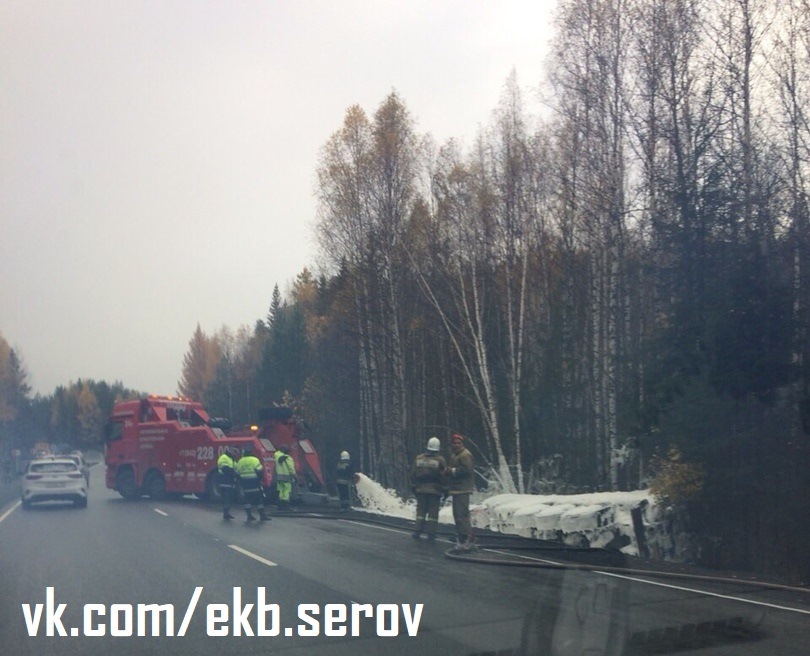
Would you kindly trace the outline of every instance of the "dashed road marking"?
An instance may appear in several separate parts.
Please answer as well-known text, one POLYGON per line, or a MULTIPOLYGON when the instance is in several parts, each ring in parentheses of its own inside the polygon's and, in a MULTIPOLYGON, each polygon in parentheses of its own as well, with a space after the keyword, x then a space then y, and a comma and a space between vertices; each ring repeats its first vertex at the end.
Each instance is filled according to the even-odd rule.
POLYGON ((18 501, 13 505, 4 513, 0 516, 0 523, 6 519, 14 510, 21 505, 21 501, 18 501))
POLYGON ((277 566, 277 563, 271 561, 251 552, 240 547, 237 545, 231 544, 227 545, 232 549, 257 561, 268 566, 272 567, 277 566))

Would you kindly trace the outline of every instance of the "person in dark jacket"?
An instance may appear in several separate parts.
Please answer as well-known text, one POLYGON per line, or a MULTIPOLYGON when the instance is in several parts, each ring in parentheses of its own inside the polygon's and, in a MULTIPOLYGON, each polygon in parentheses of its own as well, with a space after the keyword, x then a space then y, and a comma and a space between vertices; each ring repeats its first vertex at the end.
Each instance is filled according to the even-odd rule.
POLYGON ((336 485, 340 502, 340 510, 348 510, 351 506, 351 487, 354 481, 354 469, 351 462, 350 455, 347 451, 342 451, 338 462, 336 466, 336 473, 335 477, 336 485))
POLYGON ((435 541, 440 504, 443 491, 443 474, 446 464, 444 457, 440 455, 440 440, 436 437, 432 437, 427 442, 426 451, 417 455, 410 472, 412 489, 416 495, 417 502, 415 527, 411 537, 419 540, 424 530, 428 540, 435 541))
POLYGON ((475 549, 475 540, 472 528, 470 514, 470 501, 471 495, 474 490, 474 464, 472 455, 464 444, 464 437, 459 434, 453 434, 451 438, 451 448, 452 452, 446 469, 444 470, 449 493, 452 498, 453 515, 456 529, 458 549, 475 549))
POLYGON ((233 519, 233 515, 230 512, 230 507, 237 502, 236 478, 236 459, 237 455, 236 450, 228 446, 220 456, 217 462, 217 484, 219 493, 222 501, 223 519, 228 520, 233 519))

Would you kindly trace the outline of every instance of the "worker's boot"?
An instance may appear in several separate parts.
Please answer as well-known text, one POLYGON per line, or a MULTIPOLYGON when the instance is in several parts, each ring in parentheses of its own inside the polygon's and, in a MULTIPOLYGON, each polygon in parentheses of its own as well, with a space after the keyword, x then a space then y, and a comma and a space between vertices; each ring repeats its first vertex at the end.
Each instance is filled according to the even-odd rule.
POLYGON ((246 509, 246 520, 247 522, 251 522, 255 521, 255 517, 251 511, 251 509, 246 509))
POLYGON ((223 519, 225 520, 229 520, 234 518, 234 516, 230 513, 230 509, 229 508, 225 508, 224 510, 223 508, 223 519))
POLYGON ((259 508, 259 515, 260 521, 264 522, 265 521, 271 521, 271 517, 267 515, 266 510, 263 508, 259 508))

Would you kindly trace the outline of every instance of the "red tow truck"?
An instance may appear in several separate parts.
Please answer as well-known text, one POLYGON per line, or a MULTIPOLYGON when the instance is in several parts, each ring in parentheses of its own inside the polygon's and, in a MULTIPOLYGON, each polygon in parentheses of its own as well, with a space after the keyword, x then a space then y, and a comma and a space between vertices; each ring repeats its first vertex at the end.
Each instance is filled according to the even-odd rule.
POLYGON ((191 494, 210 499, 217 499, 216 476, 216 461, 227 447, 234 447, 241 453, 248 444, 264 466, 265 475, 262 483, 269 495, 276 488, 273 484, 275 450, 283 445, 288 447, 295 462, 298 484, 294 489, 296 500, 311 503, 329 504, 318 455, 311 441, 301 436, 298 422, 289 408, 272 408, 260 411, 260 423, 242 431, 227 434, 228 422, 210 417, 201 403, 183 397, 150 395, 137 399, 117 402, 113 407, 106 433, 105 463, 106 469, 106 486, 130 500, 146 495, 153 499, 191 494))

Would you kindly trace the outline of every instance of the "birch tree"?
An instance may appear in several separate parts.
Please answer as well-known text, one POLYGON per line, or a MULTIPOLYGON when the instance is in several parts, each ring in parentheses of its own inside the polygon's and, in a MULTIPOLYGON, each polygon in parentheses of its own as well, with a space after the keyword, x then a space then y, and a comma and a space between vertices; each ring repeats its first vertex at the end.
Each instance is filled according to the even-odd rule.
POLYGON ((318 170, 317 194, 319 205, 319 232, 322 248, 333 264, 346 263, 345 270, 350 278, 357 322, 360 418, 359 453, 358 466, 373 477, 377 474, 378 452, 374 437, 378 432, 380 423, 377 381, 377 355, 372 346, 371 281, 375 256, 371 237, 370 172, 371 129, 367 116, 359 106, 352 106, 347 111, 341 128, 329 140, 322 149, 318 170))
POLYGON ((239 326, 236 331, 224 325, 217 331, 214 338, 219 346, 221 355, 214 378, 209 384, 206 390, 207 405, 209 413, 227 417, 237 424, 247 424, 255 415, 253 387, 262 359, 262 350, 267 338, 265 330, 253 331, 246 325, 239 326))
POLYGON ((371 176, 371 202, 372 232, 378 240, 379 267, 378 274, 381 285, 379 292, 382 346, 380 355, 384 358, 385 367, 380 370, 384 392, 381 399, 385 407, 381 429, 381 463, 383 467, 383 481, 404 488, 408 482, 409 464, 405 449, 405 428, 407 424, 406 367, 403 343, 403 316, 400 296, 404 288, 403 255, 402 243, 406 221, 412 210, 414 199, 414 188, 418 167, 418 144, 410 114, 399 96, 393 91, 381 104, 375 113, 372 125, 371 176))
POLYGON ((412 119, 397 93, 391 93, 381 104, 370 123, 360 107, 353 107, 347 113, 343 128, 331 138, 323 150, 318 177, 318 193, 321 215, 319 225, 323 243, 334 263, 345 260, 353 277, 360 346, 361 416, 363 459, 367 454, 369 471, 384 483, 405 487, 408 465, 404 449, 407 406, 400 300, 402 268, 401 241, 406 219, 412 208, 417 151, 412 119))
POLYGON ((489 176, 484 141, 479 137, 476 154, 466 164, 456 142, 451 142, 441 149, 433 179, 433 190, 436 205, 435 232, 431 243, 445 247, 432 249, 432 266, 426 271, 421 258, 412 258, 426 296, 438 315, 452 344, 472 393, 484 427, 490 451, 495 457, 494 469, 501 486, 508 491, 516 490, 504 449, 498 407, 497 393, 492 366, 492 341, 486 330, 489 324, 487 316, 491 311, 495 296, 493 281, 494 248, 496 239, 494 220, 496 191, 489 176))
POLYGON ((763 167, 766 147, 763 141, 763 123, 766 119, 765 114, 766 97, 757 89, 766 89, 763 44, 772 23, 771 11, 775 5, 769 0, 723 0, 714 4, 711 11, 707 12, 707 33, 721 81, 724 121, 724 129, 717 134, 716 144, 730 176, 728 187, 739 210, 734 212, 736 222, 731 227, 732 233, 742 231, 744 236, 757 244, 764 256, 768 251, 768 234, 773 228, 768 222, 767 200, 764 196, 766 171, 763 167))
POLYGON ((574 220, 580 224, 579 233, 585 240, 590 258, 590 326, 589 389, 592 414, 593 447, 600 478, 613 489, 618 485, 617 453, 619 445, 617 414, 619 340, 622 297, 621 267, 623 243, 626 234, 625 167, 624 53, 626 46, 625 2, 618 0, 591 2, 574 0, 562 3, 558 22, 557 59, 560 66, 555 76, 567 132, 577 134, 572 143, 577 149, 577 187, 571 189, 577 196, 574 220))
MULTIPOLYGON (((548 187, 542 169, 543 157, 528 129, 516 72, 514 70, 506 81, 496 113, 495 125, 492 134, 492 175, 497 191, 497 201, 494 214, 496 230, 494 249, 498 287, 504 291, 498 296, 506 306, 497 313, 506 331, 506 373, 510 411, 510 423, 514 441, 514 456, 512 460, 516 473, 518 491, 524 492, 522 445, 522 414, 521 410, 529 300, 530 254, 543 239, 541 217, 545 210, 548 187)), ((547 297, 547 290, 541 278, 534 287, 538 293, 547 297)))
POLYGON ((802 431, 802 404, 810 395, 806 365, 810 352, 808 302, 810 298, 810 276, 808 272, 808 258, 810 254, 810 216, 807 161, 810 161, 810 2, 806 0, 788 0, 782 12, 771 62, 779 105, 776 117, 786 162, 788 195, 787 208, 788 265, 790 270, 792 301, 791 360, 792 372, 791 395, 792 417, 790 438, 795 445, 800 442, 802 431))

